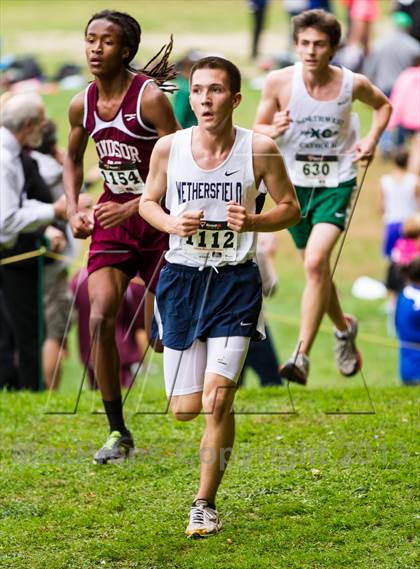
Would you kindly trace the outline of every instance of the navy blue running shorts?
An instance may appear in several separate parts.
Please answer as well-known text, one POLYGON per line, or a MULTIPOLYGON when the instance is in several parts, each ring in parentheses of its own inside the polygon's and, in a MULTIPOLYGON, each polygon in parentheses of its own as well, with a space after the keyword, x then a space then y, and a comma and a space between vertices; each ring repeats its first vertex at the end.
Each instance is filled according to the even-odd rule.
POLYGON ((155 321, 164 346, 177 350, 188 349, 197 338, 204 342, 207 338, 241 336, 259 340, 260 332, 257 328, 262 308, 262 298, 261 279, 257 265, 251 261, 238 265, 229 265, 216 268, 206 266, 203 270, 178 264, 167 263, 161 272, 156 292, 155 321))

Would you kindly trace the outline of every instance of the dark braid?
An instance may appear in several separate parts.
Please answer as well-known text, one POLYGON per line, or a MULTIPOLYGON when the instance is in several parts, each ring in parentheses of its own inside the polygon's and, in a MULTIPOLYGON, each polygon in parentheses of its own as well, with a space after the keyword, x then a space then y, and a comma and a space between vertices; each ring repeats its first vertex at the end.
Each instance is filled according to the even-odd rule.
POLYGON ((139 24, 133 17, 126 13, 110 10, 104 10, 94 14, 90 19, 85 28, 85 37, 89 26, 93 21, 100 19, 105 19, 119 26, 121 30, 122 43, 124 47, 128 47, 129 53, 124 62, 127 69, 133 72, 140 72, 152 77, 162 90, 172 92, 177 88, 173 85, 165 83, 176 77, 175 66, 167 62, 173 46, 173 38, 171 34, 169 43, 164 45, 160 50, 143 68, 138 71, 129 65, 137 53, 141 38, 141 28, 139 24), (147 67, 154 62, 154 66, 150 69, 147 67), (163 54, 159 61, 155 62, 162 53, 163 54))
POLYGON ((153 56, 145 66, 140 71, 151 77, 153 77, 156 82, 163 91, 172 92, 178 88, 174 85, 166 82, 174 79, 177 75, 174 64, 168 64, 168 59, 173 47, 173 36, 171 34, 169 43, 162 46, 159 52, 153 56), (163 55, 151 69, 147 69, 154 61, 158 59, 163 51, 163 55))

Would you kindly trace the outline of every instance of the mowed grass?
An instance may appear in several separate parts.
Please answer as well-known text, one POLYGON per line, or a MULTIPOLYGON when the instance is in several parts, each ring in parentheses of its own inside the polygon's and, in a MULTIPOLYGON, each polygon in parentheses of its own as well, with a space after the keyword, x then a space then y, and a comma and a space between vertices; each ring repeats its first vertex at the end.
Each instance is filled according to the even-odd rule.
MULTIPOLYGON (((189 424, 177 424, 166 414, 133 414, 139 400, 135 397, 127 400, 129 423, 136 436, 137 452, 133 459, 122 464, 98 468, 90 460, 103 432, 103 417, 92 415, 90 402, 83 398, 78 415, 42 415, 44 395, 4 394, 1 400, 2 430, 0 496, 0 567, 6 569, 89 569, 104 568, 114 569, 283 568, 334 569, 349 568, 414 569, 416 565, 417 482, 418 442, 416 389, 372 388, 377 415, 325 415, 324 410, 334 407, 338 393, 324 389, 302 390, 291 388, 296 414, 284 415, 264 414, 271 410, 291 410, 288 391, 280 388, 242 390, 237 397, 237 442, 217 502, 226 528, 217 536, 201 543, 188 541, 183 535, 198 476, 198 445, 204 422, 202 417, 189 424)), ((157 389, 141 401, 140 412, 164 412, 163 394, 157 389)), ((342 393, 341 402, 346 408, 363 395, 359 388, 342 393)), ((74 400, 61 396, 62 405, 72 407, 74 400)))
MULTIPOLYGON (((218 506, 226 527, 220 535, 205 542, 190 542, 182 536, 198 479, 198 448, 205 418, 179 425, 167 412, 160 356, 153 356, 150 370, 140 375, 126 402, 126 414, 138 448, 132 461, 100 469, 92 464, 92 454, 103 442, 106 432, 99 395, 83 389, 77 406, 83 371, 78 359, 73 329, 60 392, 52 394, 0 394, 1 449, 0 454, 0 568, 97 569, 279 568, 283 569, 414 568, 417 522, 418 390, 399 387, 396 342, 387 336, 383 301, 365 302, 351 296, 351 285, 360 274, 382 279, 385 265, 380 255, 381 221, 378 211, 378 178, 390 168, 378 159, 370 167, 337 268, 336 281, 346 311, 356 314, 360 322, 359 345, 363 355, 363 374, 347 380, 337 373, 332 357, 333 341, 330 323, 324 321, 313 351, 309 387, 259 389, 251 372, 236 399, 237 435, 233 457, 220 491, 218 506)), ((202 47, 194 40, 208 37, 219 51, 233 57, 245 70, 243 101, 236 113, 236 123, 250 128, 261 93, 252 90, 247 79, 258 73, 247 61, 247 53, 231 43, 249 33, 246 3, 239 0, 124 2, 116 6, 140 18, 144 31, 143 49, 146 58, 175 31, 175 56, 183 52, 176 39, 187 35, 192 47, 202 47), (155 43, 149 44, 148 31, 155 43)), ((51 73, 67 59, 83 62, 82 30, 92 12, 117 5, 113 2, 97 2, 4 0, 0 5, 3 51, 34 52, 51 73)), ((266 315, 281 359, 287 359, 297 340, 300 296, 303 289, 303 273, 300 260, 286 232, 281 233, 278 258, 279 292, 266 303, 266 315)), ((67 135, 67 108, 74 91, 45 96, 48 113, 58 122, 60 141, 64 146, 67 135)), ((288 32, 279 2, 272 2, 268 29, 283 41, 288 32)), ((364 133, 369 128, 369 112, 359 106, 364 133)), ((87 168, 95 163, 95 152, 90 144, 86 158, 87 168)))

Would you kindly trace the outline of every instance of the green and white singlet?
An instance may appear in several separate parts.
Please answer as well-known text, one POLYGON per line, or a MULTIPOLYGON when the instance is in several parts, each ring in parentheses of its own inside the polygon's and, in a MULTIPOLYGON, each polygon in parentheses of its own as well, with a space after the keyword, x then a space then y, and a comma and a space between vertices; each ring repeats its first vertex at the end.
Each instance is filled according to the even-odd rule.
POLYGON ((352 110, 353 72, 343 67, 341 90, 334 100, 322 101, 312 98, 307 91, 303 78, 303 65, 299 61, 295 66, 292 83, 292 91, 288 107, 292 121, 288 129, 276 141, 283 155, 291 179, 294 185, 302 187, 336 187, 340 184, 356 178, 357 170, 352 161, 353 156, 349 152, 358 139, 359 133, 359 117, 352 110))

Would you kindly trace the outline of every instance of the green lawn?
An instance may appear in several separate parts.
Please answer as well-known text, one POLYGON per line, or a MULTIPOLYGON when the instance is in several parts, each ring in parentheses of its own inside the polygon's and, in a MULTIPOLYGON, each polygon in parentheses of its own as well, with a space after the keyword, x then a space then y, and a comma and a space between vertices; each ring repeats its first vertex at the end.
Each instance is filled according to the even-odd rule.
MULTIPOLYGON (((189 542, 183 535, 191 500, 197 483, 199 438, 204 423, 202 418, 190 424, 178 424, 168 415, 133 415, 137 397, 127 401, 129 421, 137 440, 137 453, 132 460, 117 466, 99 468, 91 463, 91 456, 101 439, 104 419, 90 413, 91 401, 83 399, 78 415, 42 415, 45 395, 4 394, 1 400, 2 432, 0 494, 0 567, 7 569, 97 569, 243 568, 334 569, 350 568, 415 569, 415 541, 418 440, 415 389, 371 388, 377 415, 326 416, 324 411, 339 405, 348 408, 366 396, 361 389, 333 390, 292 388, 295 415, 266 415, 267 411, 291 410, 287 389, 273 388, 241 390, 237 399, 237 439, 233 457, 217 501, 225 526, 221 534, 205 542, 189 542), (261 412, 252 416, 245 412, 261 412)), ((151 388, 139 408, 143 411, 164 411, 162 392, 151 388)), ((70 407, 74 400, 61 396, 62 405, 70 407)))
MULTIPOLYGON (((153 356, 151 370, 139 377, 126 402, 126 413, 138 447, 134 459, 121 465, 99 468, 92 465, 92 453, 102 444, 106 430, 99 395, 84 389, 75 412, 83 371, 78 359, 73 329, 60 392, 51 394, 0 394, 1 449, 0 454, 0 569, 27 569, 226 569, 322 569, 326 568, 407 569, 415 568, 415 525, 419 518, 416 498, 418 458, 418 389, 399 386, 396 342, 387 335, 383 301, 365 302, 351 296, 351 285, 359 275, 382 279, 385 266, 380 254, 381 222, 377 207, 379 177, 391 167, 378 159, 370 167, 338 266, 335 279, 346 311, 356 314, 360 322, 359 345, 363 355, 363 374, 347 380, 338 375, 332 359, 333 339, 330 323, 324 321, 313 351, 309 387, 258 389, 256 379, 251 372, 237 398, 237 439, 233 457, 217 501, 226 528, 219 536, 203 542, 189 542, 183 535, 198 476, 198 447, 204 419, 180 425, 166 411, 160 356, 153 356)), ((248 18, 245 0, 157 0, 139 1, 5 0, 0 4, 2 52, 35 53, 51 74, 62 61, 83 61, 83 28, 92 12, 111 6, 139 17, 144 31, 141 53, 148 57, 175 32, 175 58, 188 47, 211 46, 237 61, 244 71, 243 101, 236 113, 236 123, 250 128, 261 93, 251 90, 248 79, 259 73, 247 60, 248 18)), ((297 338, 303 275, 300 259, 284 231, 277 260, 280 287, 276 296, 266 302, 266 314, 281 359, 289 357, 297 338)), ((59 124, 60 143, 64 145, 67 137, 67 108, 74 91, 44 96, 48 112, 59 124)), ((272 2, 267 30, 284 42, 287 32, 279 1, 272 2)), ((358 106, 364 133, 369 127, 369 112, 358 106)), ((95 152, 90 144, 85 165, 95 164, 95 152)), ((277 43, 266 46, 265 53, 277 52, 277 43)))

